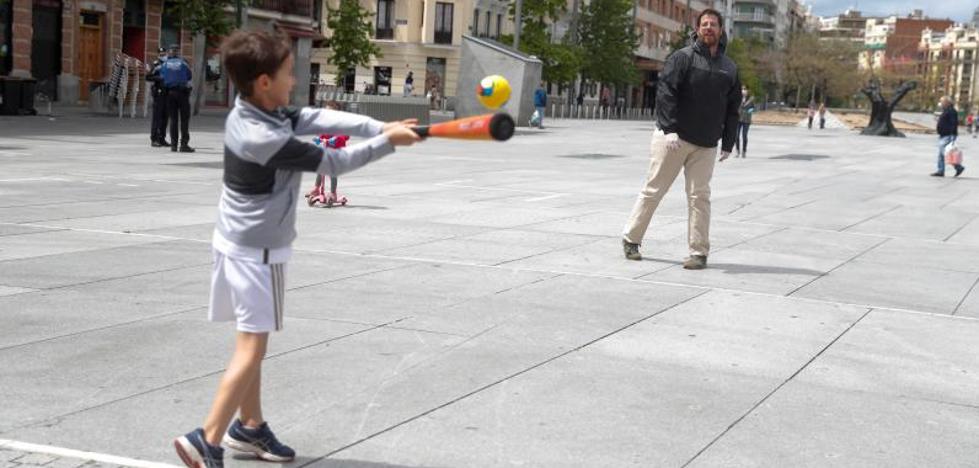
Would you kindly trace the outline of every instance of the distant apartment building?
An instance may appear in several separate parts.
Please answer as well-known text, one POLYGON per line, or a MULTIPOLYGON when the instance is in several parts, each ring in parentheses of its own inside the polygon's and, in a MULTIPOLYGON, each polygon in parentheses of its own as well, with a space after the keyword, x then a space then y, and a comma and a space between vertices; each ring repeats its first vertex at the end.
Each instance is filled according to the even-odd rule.
POLYGON ((919 71, 923 95, 931 101, 936 101, 939 96, 949 96, 960 110, 979 110, 979 81, 976 77, 979 71, 979 31, 972 25, 955 25, 943 30, 924 29, 921 34, 918 48, 920 60, 919 71))
MULTIPOLYGON (((402 95, 406 77, 411 71, 414 82, 414 95, 423 96, 432 89, 438 97, 455 96, 461 53, 462 34, 498 40, 502 34, 513 34, 513 24, 508 15, 509 2, 498 0, 360 0, 361 6, 372 12, 374 19, 373 42, 380 47, 381 55, 372 59, 368 66, 347 70, 337 70, 335 66, 328 63, 328 50, 324 48, 313 49, 311 75, 316 81, 326 84, 333 84, 338 74, 342 75, 342 87, 349 92, 363 92, 366 88, 383 95, 402 95)), ((329 6, 336 8, 339 0, 326 0, 329 6)), ((323 8, 322 25, 326 25, 326 8, 323 8)), ((331 35, 328 29, 324 26, 325 36, 331 35)))
POLYGON ((921 10, 916 10, 906 17, 891 16, 886 18, 867 19, 865 27, 864 38, 864 50, 859 54, 858 61, 861 70, 885 70, 890 72, 912 74, 917 71, 918 50, 923 30, 928 29, 935 31, 943 31, 954 24, 949 20, 938 20, 924 17, 921 10))
POLYGON ((870 19, 878 19, 873 17, 864 17, 860 11, 849 9, 838 15, 819 18, 819 25, 817 33, 821 39, 846 39, 863 45, 866 28, 866 22, 870 19))
POLYGON ((754 38, 759 39, 776 47, 784 47, 792 33, 808 29, 810 14, 809 8, 804 4, 796 0, 731 0, 730 20, 732 24, 731 35, 736 38, 754 38))

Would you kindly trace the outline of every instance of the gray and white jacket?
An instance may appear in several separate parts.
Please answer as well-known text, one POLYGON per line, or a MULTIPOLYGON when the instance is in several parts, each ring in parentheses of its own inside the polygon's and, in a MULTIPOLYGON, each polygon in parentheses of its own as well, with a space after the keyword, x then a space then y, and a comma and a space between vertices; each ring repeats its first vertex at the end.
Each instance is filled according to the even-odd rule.
POLYGON ((392 153, 394 149, 383 132, 383 123, 365 116, 332 110, 283 108, 274 112, 265 111, 238 97, 225 123, 223 189, 219 205, 219 213, 216 229, 224 239, 241 246, 263 249, 275 249, 289 246, 296 236, 295 222, 302 172, 314 172, 330 176, 336 176, 356 169, 392 153), (296 135, 317 135, 322 133, 370 138, 366 141, 338 149, 326 148, 298 139, 296 135))

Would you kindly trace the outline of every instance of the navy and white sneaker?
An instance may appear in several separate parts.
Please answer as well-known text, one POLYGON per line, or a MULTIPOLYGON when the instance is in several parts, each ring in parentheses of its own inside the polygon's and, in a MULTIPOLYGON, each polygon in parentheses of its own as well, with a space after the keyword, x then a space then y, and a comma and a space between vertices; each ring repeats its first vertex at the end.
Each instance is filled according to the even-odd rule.
POLYGON ((219 446, 212 446, 206 442, 203 429, 198 428, 191 432, 174 440, 174 446, 179 456, 188 468, 223 468, 223 461, 224 449, 219 446))
POLYGON ((267 423, 263 422, 258 428, 248 428, 243 425, 240 420, 236 418, 223 439, 225 445, 233 449, 244 452, 252 453, 263 460, 275 462, 289 462, 295 458, 295 451, 289 447, 281 443, 272 432, 267 423))

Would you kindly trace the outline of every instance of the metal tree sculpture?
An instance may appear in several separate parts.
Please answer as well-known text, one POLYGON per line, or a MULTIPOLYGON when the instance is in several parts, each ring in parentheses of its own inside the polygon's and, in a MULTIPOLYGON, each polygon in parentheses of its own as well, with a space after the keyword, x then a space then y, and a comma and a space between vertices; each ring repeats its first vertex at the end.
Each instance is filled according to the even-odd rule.
POLYGON ((881 93, 879 79, 873 77, 866 87, 861 90, 872 101, 872 108, 870 121, 867 126, 861 133, 863 135, 902 137, 906 136, 895 128, 892 121, 892 112, 899 101, 909 92, 917 87, 917 81, 910 81, 902 83, 888 102, 881 93))

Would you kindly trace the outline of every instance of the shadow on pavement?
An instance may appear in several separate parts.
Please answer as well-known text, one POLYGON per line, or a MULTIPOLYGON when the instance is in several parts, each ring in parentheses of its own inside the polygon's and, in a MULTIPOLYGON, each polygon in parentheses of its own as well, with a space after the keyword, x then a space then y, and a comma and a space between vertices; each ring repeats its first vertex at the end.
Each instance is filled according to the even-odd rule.
MULTIPOLYGON (((425 466, 417 465, 411 466, 355 460, 343 459, 324 459, 305 466, 309 468, 437 468, 432 466, 425 466)), ((305 465, 309 460, 298 464, 305 465)))
POLYGON ((708 262, 708 269, 714 269, 721 270, 726 274, 790 274, 816 276, 822 275, 827 272, 817 270, 798 268, 750 265, 726 264, 712 263, 708 262))

